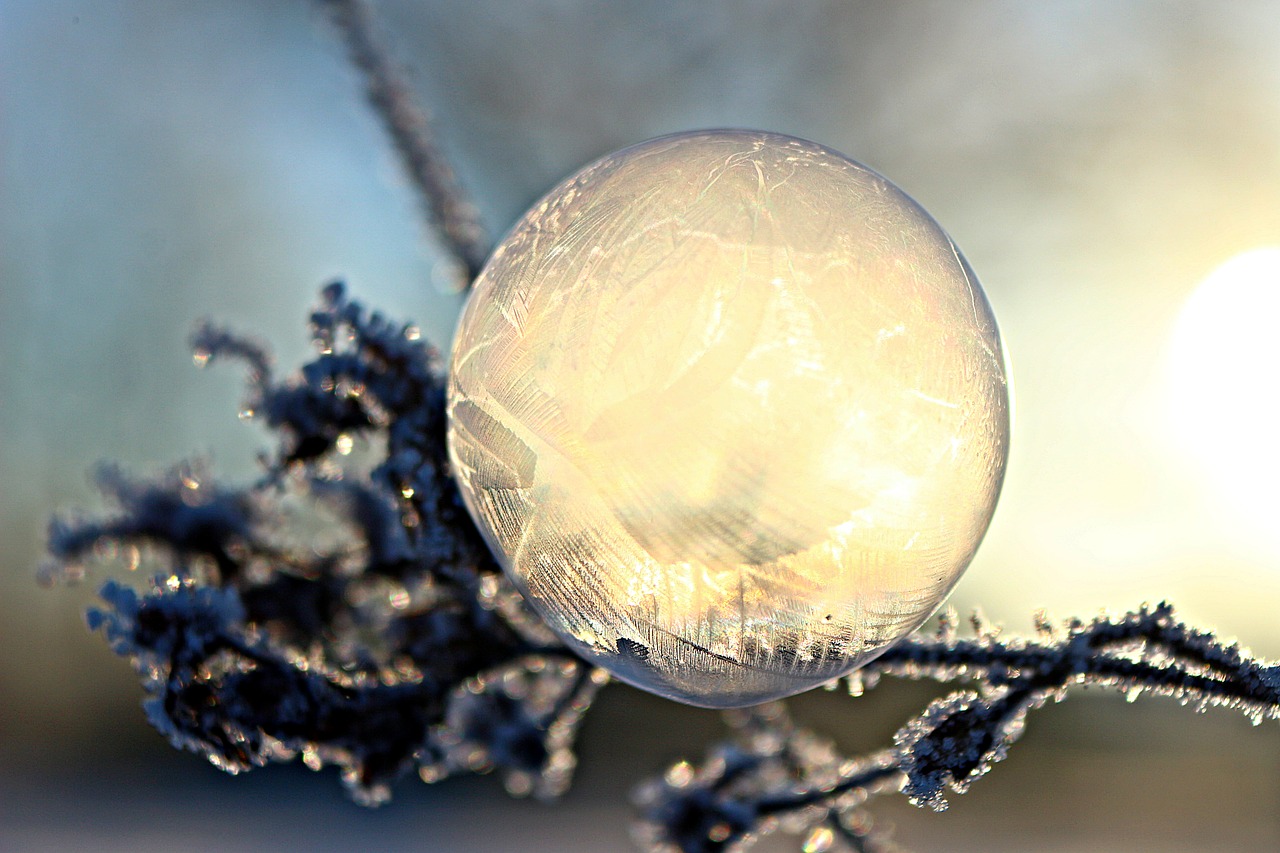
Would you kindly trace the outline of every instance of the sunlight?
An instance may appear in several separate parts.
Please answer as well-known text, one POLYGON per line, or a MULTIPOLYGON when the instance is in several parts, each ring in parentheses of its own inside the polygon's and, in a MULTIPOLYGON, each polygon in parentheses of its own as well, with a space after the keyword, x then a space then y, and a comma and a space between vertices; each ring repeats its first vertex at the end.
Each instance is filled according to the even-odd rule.
POLYGON ((1260 533, 1280 544, 1280 401, 1280 248, 1262 248, 1236 255, 1213 271, 1191 295, 1176 321, 1170 344, 1166 376, 1169 413, 1177 441, 1217 491, 1228 513, 1251 525, 1261 524, 1260 533))

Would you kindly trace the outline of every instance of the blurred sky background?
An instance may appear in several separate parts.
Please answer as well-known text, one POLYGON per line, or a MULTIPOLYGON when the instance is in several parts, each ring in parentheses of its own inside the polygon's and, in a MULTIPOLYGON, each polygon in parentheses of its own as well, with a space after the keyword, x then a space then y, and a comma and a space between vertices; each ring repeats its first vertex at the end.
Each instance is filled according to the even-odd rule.
MULTIPOLYGON (((877 169, 913 195, 953 235, 985 286, 1011 355, 1017 406, 1013 451, 1003 497, 984 546, 951 600, 1025 632, 1037 607, 1061 618, 1169 598, 1186 618, 1280 659, 1280 404, 1280 2, 1192 2, 851 2, 847 0, 528 0, 379 0, 382 27, 495 237, 558 179, 605 152, 662 133, 709 126, 757 127, 812 138, 877 169)), ((86 472, 103 459, 146 472, 201 454, 224 476, 248 477, 264 434, 238 421, 239 371, 193 369, 185 338, 207 316, 259 334, 288 366, 307 354, 304 317, 322 283, 341 275, 364 302, 420 324, 428 337, 446 347, 459 305, 452 269, 424 232, 412 194, 322 14, 307 0, 134 1, 0 0, 0 761, 0 850, 626 849, 627 788, 682 753, 694 757, 716 730, 716 717, 614 687, 587 723, 579 787, 557 808, 508 803, 494 780, 402 785, 392 806, 372 814, 343 803, 334 778, 275 768, 235 781, 168 747, 144 724, 133 674, 82 627, 95 584, 41 591, 33 581, 50 513, 97 506, 86 472)), ((1026 742, 942 817, 886 802, 878 810, 916 850, 1274 850, 1280 847, 1280 732, 1219 711, 1200 718, 1170 703, 1085 696, 1032 716, 1026 742)), ((879 747, 929 693, 889 684, 860 701, 808 696, 798 706, 856 748, 879 747)))

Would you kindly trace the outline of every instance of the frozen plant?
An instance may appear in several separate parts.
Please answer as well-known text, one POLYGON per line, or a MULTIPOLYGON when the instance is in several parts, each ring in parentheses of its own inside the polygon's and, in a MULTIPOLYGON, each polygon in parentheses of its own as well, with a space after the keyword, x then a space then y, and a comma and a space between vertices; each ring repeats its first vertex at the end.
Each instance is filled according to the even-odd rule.
MULTIPOLYGON (((50 528, 47 579, 78 579, 93 562, 122 562, 151 579, 144 589, 109 581, 88 621, 140 673, 148 719, 178 747, 199 753, 231 773, 299 757, 310 768, 336 764, 354 800, 369 806, 386 801, 394 783, 413 772, 431 784, 458 773, 499 772, 512 794, 554 797, 567 789, 575 765, 574 734, 607 676, 565 648, 511 587, 463 508, 445 453, 445 394, 438 356, 412 326, 368 312, 335 283, 325 288, 309 322, 318 354, 298 371, 280 378, 262 347, 225 329, 202 326, 192 340, 198 365, 236 359, 248 368, 247 416, 260 420, 278 439, 259 480, 239 487, 221 483, 200 463, 184 464, 155 480, 141 482, 107 466, 97 480, 118 509, 106 518, 57 519, 50 528)), ((947 790, 961 793, 1007 753, 1031 711, 1081 685, 1166 696, 1200 710, 1216 704, 1237 708, 1255 720, 1280 717, 1280 668, 1183 624, 1164 603, 1124 615, 1056 625, 1037 615, 1032 638, 1006 638, 977 616, 962 634, 954 613, 944 612, 936 631, 909 636, 842 682, 855 698, 887 675, 961 685, 905 723, 884 750, 857 757, 841 756, 829 741, 792 723, 782 702, 726 714, 732 733, 698 764, 680 762, 638 789, 637 838, 650 849, 694 852, 740 849, 775 829, 802 834, 804 851, 894 849, 871 820, 866 803, 874 795, 901 792, 918 805, 942 810, 947 790)), ((472 278, 484 260, 486 240, 475 216, 370 32, 368 11, 359 0, 326 0, 445 245, 472 278)))
POLYGON ((511 790, 552 794, 564 789, 573 760, 569 747, 578 719, 603 677, 561 647, 508 586, 462 509, 443 461, 443 396, 433 354, 413 328, 368 315, 335 284, 326 289, 311 324, 321 354, 292 379, 274 382, 266 355, 252 343, 208 326, 195 333, 196 362, 236 357, 249 365, 251 392, 245 408, 283 438, 261 481, 246 488, 224 488, 196 465, 182 467, 156 482, 135 483, 113 468, 101 470, 97 481, 122 510, 115 519, 53 523, 49 543, 62 575, 76 575, 83 560, 123 554, 132 565, 145 561, 158 575, 145 595, 113 582, 103 589, 104 608, 90 612, 90 626, 101 628, 114 649, 133 660, 149 692, 148 718, 178 746, 203 752, 217 765, 233 773, 298 753, 309 766, 337 763, 357 800, 372 804, 386 799, 390 783, 413 768, 430 781, 460 770, 501 769, 511 790), (370 469, 344 471, 336 461, 345 455, 377 457, 370 469))
MULTIPOLYGON (((174 742, 232 773, 299 756, 311 768, 335 763, 357 802, 385 802, 394 782, 413 771, 431 783, 459 772, 499 771, 512 793, 554 796, 567 788, 574 765, 573 734, 606 676, 565 649, 508 584, 462 507, 444 458, 444 397, 434 351, 418 339, 416 328, 367 313, 336 284, 326 287, 311 322, 319 354, 292 377, 277 381, 261 348, 224 330, 204 326, 194 336, 197 364, 233 357, 247 363, 250 388, 245 408, 281 438, 259 481, 238 489, 220 484, 198 464, 181 466, 154 482, 136 482, 108 466, 97 479, 120 510, 109 518, 54 521, 50 533, 50 577, 80 577, 89 561, 121 560, 153 577, 146 591, 108 581, 88 623, 136 667, 144 685, 148 718, 174 742)), ((1170 607, 1162 605, 1122 616, 1056 626, 1038 616, 1035 639, 1006 639, 979 618, 964 636, 945 612, 935 633, 910 636, 844 680, 855 697, 887 675, 970 685, 934 702, 900 729, 891 748, 858 759, 839 756, 825 739, 791 724, 781 703, 728 714, 734 733, 699 766, 681 762, 638 792, 643 817, 637 834, 656 849, 724 850, 777 827, 809 833, 808 850, 842 842, 853 849, 874 849, 863 804, 873 794, 900 790, 917 804, 944 809, 946 789, 962 792, 1006 753, 1030 711, 1079 684, 1169 696, 1199 709, 1227 704, 1258 720, 1280 716, 1280 670, 1177 621, 1170 607)))

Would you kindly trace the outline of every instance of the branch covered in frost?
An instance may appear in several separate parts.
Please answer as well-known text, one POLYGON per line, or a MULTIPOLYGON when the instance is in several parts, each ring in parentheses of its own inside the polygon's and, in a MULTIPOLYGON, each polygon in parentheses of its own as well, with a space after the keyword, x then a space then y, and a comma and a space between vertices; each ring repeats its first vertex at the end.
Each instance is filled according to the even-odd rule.
POLYGON ((781 702, 745 711, 730 712, 725 716, 734 732, 731 739, 714 747, 701 768, 682 761, 669 768, 662 778, 644 783, 635 795, 642 814, 636 829, 637 840, 652 850, 709 852, 739 849, 776 830, 807 834, 804 850, 824 851, 839 841, 849 850, 868 853, 890 850, 889 841, 880 834, 862 804, 874 794, 900 787, 901 777, 893 751, 886 751, 856 760, 841 759, 830 741, 792 724, 781 702))
POLYGON ((249 389, 243 413, 264 423, 280 440, 261 480, 242 489, 221 485, 201 466, 186 465, 153 482, 137 482, 107 466, 97 480, 118 511, 103 519, 54 520, 50 530, 51 577, 81 577, 87 562, 113 558, 154 577, 143 594, 114 581, 102 588, 103 605, 88 616, 116 652, 131 659, 143 679, 148 717, 176 746, 202 753, 216 765, 233 773, 300 755, 309 766, 337 765, 357 801, 376 804, 389 796, 390 784, 413 769, 430 782, 460 771, 501 770, 511 791, 548 796, 564 790, 574 765, 571 745, 579 720, 605 676, 567 652, 510 589, 462 507, 445 459, 443 391, 434 351, 418 340, 417 329, 366 312, 332 284, 310 320, 319 355, 293 377, 276 382, 263 348, 227 331, 204 326, 194 336, 197 365, 231 357, 249 365, 249 389))
POLYGON ((960 794, 1002 758, 1023 730, 1027 713, 1051 699, 1060 700, 1071 686, 1101 686, 1123 691, 1131 700, 1144 690, 1200 709, 1220 705, 1238 708, 1255 723, 1280 717, 1280 666, 1257 661, 1239 648, 1177 621, 1168 603, 1113 618, 1069 621, 1060 631, 1038 616, 1039 640, 1001 639, 975 615, 975 638, 957 638, 951 613, 943 616, 938 634, 906 637, 869 666, 847 677, 850 694, 859 695, 885 674, 916 679, 971 682, 976 686, 936 700, 895 734, 895 748, 854 760, 842 760, 812 734, 791 726, 777 709, 769 712, 778 720, 765 737, 737 735, 714 749, 701 769, 678 763, 660 780, 640 789, 642 838, 654 849, 701 853, 748 846, 758 836, 780 827, 810 834, 805 850, 827 850, 838 842, 855 851, 883 849, 888 840, 859 834, 850 828, 869 824, 861 804, 869 794, 901 789, 914 804, 943 810, 947 787, 960 794))
POLYGON ((363 76, 368 100, 381 120, 422 200, 427 217, 464 270, 468 284, 478 275, 488 255, 488 240, 476 209, 462 191, 455 174, 434 139, 426 112, 416 105, 374 33, 373 21, 366 0, 320 0, 330 11, 345 40, 350 60, 363 76))
POLYGON ((902 729, 895 738, 908 781, 904 790, 913 802, 941 810, 946 804, 942 793, 947 786, 961 793, 1003 756, 1021 731, 1026 713, 1052 698, 1062 698, 1069 687, 1095 685, 1121 690, 1132 699, 1144 691, 1194 704, 1200 711, 1215 704, 1238 708, 1257 724, 1265 717, 1280 718, 1280 667, 1252 659, 1235 644, 1226 644, 1175 619, 1171 605, 1163 603, 1153 608, 1145 607, 1116 619, 1099 617, 1087 623, 1072 619, 1059 634, 1041 617, 1037 624, 1043 638, 1038 641, 1012 640, 1004 643, 991 633, 980 630, 977 639, 960 641, 945 633, 936 640, 909 638, 872 665, 877 670, 908 677, 950 680, 960 677, 979 685, 979 692, 957 693, 933 703, 917 720, 902 729))

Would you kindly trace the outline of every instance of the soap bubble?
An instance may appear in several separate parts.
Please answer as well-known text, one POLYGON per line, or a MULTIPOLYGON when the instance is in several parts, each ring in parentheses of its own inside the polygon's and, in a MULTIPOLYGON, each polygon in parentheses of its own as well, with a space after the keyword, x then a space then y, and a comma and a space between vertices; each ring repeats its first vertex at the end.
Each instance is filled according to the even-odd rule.
POLYGON ((453 349, 448 407, 450 456, 465 502, 496 556, 527 599, 572 649, 634 686, 698 706, 735 708, 793 694, 850 672, 917 627, 937 608, 970 561, 993 513, 1007 457, 1009 406, 1002 346, 988 302, 955 245, 927 213, 882 176, 815 143, 757 131, 701 131, 655 139, 605 157, 560 184, 518 221, 479 277, 461 318, 453 349))

